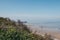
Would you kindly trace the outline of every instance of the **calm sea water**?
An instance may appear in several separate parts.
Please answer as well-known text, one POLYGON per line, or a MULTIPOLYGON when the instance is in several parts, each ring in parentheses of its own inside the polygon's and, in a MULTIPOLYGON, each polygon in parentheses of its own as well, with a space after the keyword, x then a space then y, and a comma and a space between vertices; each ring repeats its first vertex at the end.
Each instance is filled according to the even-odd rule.
POLYGON ((29 23, 34 26, 32 27, 36 27, 43 28, 41 29, 48 31, 46 30, 53 31, 59 31, 60 33, 60 23, 58 22, 59 23, 55 22, 54 23, 52 22, 47 22, 45 23, 29 23))

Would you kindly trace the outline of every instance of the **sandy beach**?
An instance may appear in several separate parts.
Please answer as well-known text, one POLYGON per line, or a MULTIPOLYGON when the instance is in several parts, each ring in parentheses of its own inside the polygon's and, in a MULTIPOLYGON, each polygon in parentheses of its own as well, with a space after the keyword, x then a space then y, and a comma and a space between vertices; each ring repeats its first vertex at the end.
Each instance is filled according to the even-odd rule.
POLYGON ((42 34, 46 33, 52 35, 52 37, 53 37, 60 40, 60 32, 58 32, 48 31, 46 32, 44 31, 39 33, 42 34))
POLYGON ((53 37, 57 40, 57 39, 60 40, 60 31, 55 31, 51 29, 51 30, 46 29, 46 31, 44 28, 42 29, 36 26, 33 26, 29 25, 28 27, 32 30, 33 34, 35 32, 38 34, 44 35, 46 33, 52 35, 52 37, 53 37))

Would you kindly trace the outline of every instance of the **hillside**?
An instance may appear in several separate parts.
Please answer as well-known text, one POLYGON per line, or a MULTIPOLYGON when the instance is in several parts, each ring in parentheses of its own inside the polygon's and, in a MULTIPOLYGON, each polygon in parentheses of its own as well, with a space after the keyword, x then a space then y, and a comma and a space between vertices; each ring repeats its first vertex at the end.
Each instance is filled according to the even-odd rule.
POLYGON ((27 25, 23 24, 25 23, 19 20, 15 21, 8 18, 6 18, 0 17, 0 40, 54 40, 50 37, 52 36, 50 35, 45 34, 45 36, 39 35, 36 34, 31 32, 29 29, 28 27, 27 29, 27 25))

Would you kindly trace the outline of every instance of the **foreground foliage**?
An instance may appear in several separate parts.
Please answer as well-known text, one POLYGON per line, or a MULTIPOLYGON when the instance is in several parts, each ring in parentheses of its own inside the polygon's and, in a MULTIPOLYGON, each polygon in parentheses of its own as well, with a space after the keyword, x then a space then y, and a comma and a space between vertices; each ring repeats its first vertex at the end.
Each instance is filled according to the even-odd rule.
POLYGON ((17 22, 13 20, 11 20, 8 18, 6 18, 0 17, 0 40, 53 40, 50 35, 47 35, 47 33, 44 37, 40 35, 32 34, 24 23, 19 20, 17 22))

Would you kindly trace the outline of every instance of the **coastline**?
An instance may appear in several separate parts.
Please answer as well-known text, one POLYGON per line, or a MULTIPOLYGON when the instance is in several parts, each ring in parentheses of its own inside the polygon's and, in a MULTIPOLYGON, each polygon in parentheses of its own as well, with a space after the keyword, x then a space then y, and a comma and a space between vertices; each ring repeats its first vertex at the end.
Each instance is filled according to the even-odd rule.
POLYGON ((51 28, 53 29, 49 28, 42 28, 41 30, 41 28, 37 26, 33 26, 29 25, 27 26, 31 29, 29 30, 32 30, 33 34, 35 31, 38 35, 41 34, 39 35, 44 35, 46 33, 52 35, 52 36, 54 39, 55 40, 60 40, 60 30, 56 29, 51 28))

